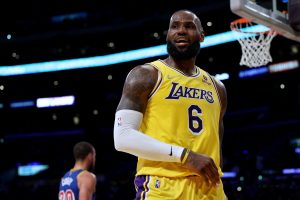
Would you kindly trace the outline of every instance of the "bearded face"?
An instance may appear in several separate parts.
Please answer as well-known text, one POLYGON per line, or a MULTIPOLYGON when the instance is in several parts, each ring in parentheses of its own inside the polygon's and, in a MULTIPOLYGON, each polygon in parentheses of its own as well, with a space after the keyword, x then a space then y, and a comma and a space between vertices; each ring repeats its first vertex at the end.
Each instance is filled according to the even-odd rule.
POLYGON ((176 43, 174 43, 169 40, 167 42, 167 51, 171 57, 175 58, 173 59, 183 60, 187 60, 197 56, 199 54, 200 50, 200 42, 198 41, 196 41, 184 47, 176 46, 176 43))

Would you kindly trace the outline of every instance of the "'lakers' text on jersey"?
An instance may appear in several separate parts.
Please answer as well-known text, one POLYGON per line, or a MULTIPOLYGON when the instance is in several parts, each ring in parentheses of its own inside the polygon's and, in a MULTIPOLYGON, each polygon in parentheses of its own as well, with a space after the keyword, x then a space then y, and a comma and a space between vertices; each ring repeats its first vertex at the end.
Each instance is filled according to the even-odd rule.
MULTIPOLYGON (((146 111, 145 111, 140 131, 163 142, 188 148, 196 152, 208 155, 212 158, 218 167, 220 163, 219 126, 220 111, 221 109, 219 97, 214 81, 208 73, 197 67, 197 72, 192 76, 188 76, 179 71, 169 66, 161 60, 158 60, 149 64, 158 69, 161 75, 149 99, 146 111)), ((195 173, 186 169, 179 163, 175 163, 152 161, 140 158, 139 157, 137 169, 137 175, 150 175, 170 177, 181 177, 195 175, 195 173)), ((220 175, 222 175, 221 169, 219 168, 220 175)))
POLYGON ((167 98, 165 99, 178 99, 182 97, 185 98, 191 98, 202 99, 206 99, 209 103, 213 103, 214 101, 212 94, 212 92, 197 88, 191 88, 184 86, 180 85, 179 83, 173 82, 172 83, 172 87, 170 92, 167 98))

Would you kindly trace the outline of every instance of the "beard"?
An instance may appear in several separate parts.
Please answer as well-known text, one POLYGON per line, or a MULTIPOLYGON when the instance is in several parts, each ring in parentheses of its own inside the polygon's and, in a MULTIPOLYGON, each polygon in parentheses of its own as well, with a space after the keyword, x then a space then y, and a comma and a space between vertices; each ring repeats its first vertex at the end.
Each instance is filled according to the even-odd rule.
POLYGON ((175 44, 169 41, 167 41, 167 51, 171 57, 175 58, 173 59, 183 60, 187 60, 195 57, 199 54, 200 50, 200 42, 198 41, 196 41, 186 47, 182 49, 179 49, 179 48, 175 46, 175 44))
POLYGON ((95 172, 95 163, 91 163, 88 169, 88 171, 93 172, 95 172))

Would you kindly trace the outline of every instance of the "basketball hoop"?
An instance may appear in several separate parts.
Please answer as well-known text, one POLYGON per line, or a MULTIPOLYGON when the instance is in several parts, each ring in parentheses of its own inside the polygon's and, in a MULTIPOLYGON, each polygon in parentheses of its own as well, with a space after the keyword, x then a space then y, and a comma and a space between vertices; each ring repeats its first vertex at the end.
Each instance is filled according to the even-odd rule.
POLYGON ((233 32, 236 33, 235 35, 241 46, 242 50, 242 56, 240 61, 240 65, 245 65, 249 67, 258 67, 266 64, 272 62, 272 58, 270 54, 270 47, 272 39, 278 34, 271 29, 269 30, 259 32, 255 31, 246 31, 253 26, 254 26, 253 22, 245 18, 241 18, 231 22, 230 27, 233 32))

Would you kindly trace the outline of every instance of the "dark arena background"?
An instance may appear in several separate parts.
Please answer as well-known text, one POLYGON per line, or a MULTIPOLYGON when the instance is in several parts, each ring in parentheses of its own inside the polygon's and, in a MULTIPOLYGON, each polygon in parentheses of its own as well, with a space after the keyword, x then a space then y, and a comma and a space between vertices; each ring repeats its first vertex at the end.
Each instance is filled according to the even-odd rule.
MULTIPOLYGON (((194 12, 200 17, 208 40, 217 37, 215 45, 203 47, 197 61, 197 65, 222 80, 228 91, 228 108, 224 120, 225 131, 223 140, 224 172, 223 183, 229 200, 258 200, 262 199, 285 200, 295 200, 300 198, 300 43, 278 34, 272 41, 270 51, 273 61, 253 70, 246 66, 240 66, 241 47, 237 40, 222 42, 221 33, 230 32, 230 23, 241 17, 231 12, 229 0, 165 1, 152 0, 127 1, 115 0, 106 1, 86 0, 60 0, 30 1, 10 0, 0 6, 0 200, 28 199, 33 200, 57 200, 60 177, 74 165, 72 147, 77 141, 84 140, 91 142, 97 150, 97 159, 95 173, 97 177, 97 188, 96 195, 98 200, 133 200, 135 193, 133 182, 137 157, 115 151, 113 141, 113 127, 115 110, 120 99, 124 81, 128 72, 135 66, 167 56, 165 53, 152 55, 138 52, 151 47, 164 47, 169 20, 172 13, 179 9, 188 9, 194 12)), ((287 1, 278 1, 278 6, 287 7, 287 1)), ((260 1, 267 6, 271 1, 260 1)))

